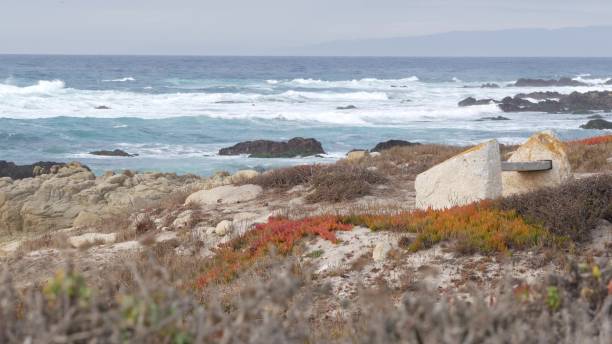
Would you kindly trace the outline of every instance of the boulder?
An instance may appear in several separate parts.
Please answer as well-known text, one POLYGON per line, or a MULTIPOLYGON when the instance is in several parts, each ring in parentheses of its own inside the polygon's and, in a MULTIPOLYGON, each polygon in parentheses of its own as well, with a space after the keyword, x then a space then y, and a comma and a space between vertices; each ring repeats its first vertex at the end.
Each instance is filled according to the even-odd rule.
POLYGON ((230 177, 231 181, 231 183, 235 183, 234 184, 242 182, 247 181, 258 176, 260 174, 258 171, 254 170, 240 170, 242 171, 238 171, 235 173, 230 177))
POLYGON ((217 224, 215 228, 215 233, 220 236, 224 236, 232 231, 233 227, 232 221, 224 220, 217 224))
POLYGON ((381 261, 385 260, 388 254, 391 249, 391 245, 387 242, 381 242, 376 245, 373 250, 372 257, 374 261, 381 261))
POLYGON ((116 150, 103 150, 93 151, 88 154, 102 156, 123 157, 134 157, 139 155, 137 154, 130 154, 124 151, 119 149, 114 149, 116 150))
POLYGON ((369 152, 366 150, 353 150, 349 152, 348 152, 346 156, 346 159, 349 161, 357 161, 369 156, 369 152))
POLYGON ((492 199, 500 197, 502 193, 501 162, 499 144, 495 139, 474 147, 451 158, 418 175, 415 181, 416 195, 416 207, 420 209, 443 209, 466 204, 485 199, 492 199))
POLYGON ((287 158, 301 156, 311 156, 325 153, 320 142, 312 138, 302 138, 298 137, 285 142, 279 142, 267 140, 259 140, 242 142, 230 147, 221 149, 218 154, 221 155, 235 155, 246 154, 254 158, 287 158))
POLYGON ((590 120, 585 124, 580 126, 580 128, 587 129, 597 129, 601 130, 608 129, 612 129, 612 122, 607 121, 603 119, 592 119, 594 120, 590 120))
POLYGON ((185 228, 191 223, 192 219, 193 211, 191 210, 186 210, 182 212, 175 218, 175 219, 172 224, 172 227, 176 229, 183 229, 185 228))
POLYGON ((420 143, 406 141, 404 140, 397 140, 393 139, 395 140, 390 140, 383 142, 378 143, 374 148, 369 151, 372 152, 381 152, 381 151, 390 149, 396 147, 402 147, 409 146, 420 145, 420 143))
POLYGON ((524 172, 506 171, 502 172, 502 179, 503 195, 508 196, 532 191, 546 187, 553 187, 559 185, 572 178, 571 167, 566 154, 563 143, 551 131, 543 131, 532 136, 515 151, 508 159, 509 162, 525 162, 543 160, 552 160, 552 169, 545 171, 536 171, 524 172))
POLYGON ((98 244, 105 244, 114 243, 116 240, 116 233, 87 233, 80 235, 76 236, 72 236, 68 238, 68 242, 72 247, 78 248, 89 245, 98 244))
POLYGON ((185 202, 185 204, 195 203, 201 205, 232 204, 240 203, 252 200, 258 197, 264 190, 258 185, 247 184, 245 185, 237 186, 229 185, 221 186, 208 190, 202 190, 194 193, 188 196, 185 202))

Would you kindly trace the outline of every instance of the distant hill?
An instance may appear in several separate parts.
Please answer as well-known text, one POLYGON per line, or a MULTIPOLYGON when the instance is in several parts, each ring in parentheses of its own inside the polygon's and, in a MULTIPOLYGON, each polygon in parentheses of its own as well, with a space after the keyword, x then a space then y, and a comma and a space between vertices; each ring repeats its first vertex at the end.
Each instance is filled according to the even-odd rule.
POLYGON ((460 31, 428 35, 379 39, 333 41, 297 48, 286 52, 291 55, 350 56, 490 56, 494 57, 505 56, 509 57, 522 56, 597 57, 601 56, 612 57, 612 26, 598 27, 567 28, 557 29, 514 29, 494 31, 460 31))

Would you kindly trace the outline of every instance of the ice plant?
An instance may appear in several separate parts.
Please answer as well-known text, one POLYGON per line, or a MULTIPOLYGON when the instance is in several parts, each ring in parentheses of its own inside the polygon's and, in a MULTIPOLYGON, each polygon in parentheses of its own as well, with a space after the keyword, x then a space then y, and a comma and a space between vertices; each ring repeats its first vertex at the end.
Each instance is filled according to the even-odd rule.
POLYGON ((291 252, 296 242, 301 238, 308 235, 316 235, 333 242, 337 242, 334 231, 346 231, 351 229, 353 225, 340 223, 338 218, 334 216, 319 216, 296 220, 292 220, 281 217, 271 217, 267 223, 259 224, 252 230, 248 232, 243 236, 234 239, 220 247, 217 251, 212 265, 196 280, 196 287, 202 288, 213 282, 229 281, 240 271, 253 265, 259 257, 263 256, 270 247, 274 247, 279 254, 287 254, 291 252))
POLYGON ((570 141, 566 143, 570 144, 575 144, 594 145, 599 144, 608 143, 612 142, 612 135, 604 135, 602 136, 590 137, 590 138, 578 140, 570 141))

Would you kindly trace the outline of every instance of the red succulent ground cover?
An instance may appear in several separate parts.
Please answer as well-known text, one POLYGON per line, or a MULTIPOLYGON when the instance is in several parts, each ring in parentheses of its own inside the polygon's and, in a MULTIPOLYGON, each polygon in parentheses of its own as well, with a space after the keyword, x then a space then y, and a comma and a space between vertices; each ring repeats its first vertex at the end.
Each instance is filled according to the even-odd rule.
POLYGON ((590 138, 579 140, 569 141, 566 143, 571 144, 579 144, 590 145, 594 145, 612 142, 612 135, 605 135, 601 136, 591 137, 590 138))
POLYGON ((254 264, 258 259, 266 254, 272 246, 281 254, 287 254, 291 252, 296 242, 304 236, 316 235, 332 242, 338 242, 334 231, 347 231, 352 229, 353 225, 341 223, 335 216, 318 216, 295 220, 279 217, 271 217, 266 224, 258 224, 255 228, 244 235, 236 238, 225 244, 218 249, 209 269, 196 280, 196 288, 203 288, 211 283, 229 281, 240 271, 254 264))

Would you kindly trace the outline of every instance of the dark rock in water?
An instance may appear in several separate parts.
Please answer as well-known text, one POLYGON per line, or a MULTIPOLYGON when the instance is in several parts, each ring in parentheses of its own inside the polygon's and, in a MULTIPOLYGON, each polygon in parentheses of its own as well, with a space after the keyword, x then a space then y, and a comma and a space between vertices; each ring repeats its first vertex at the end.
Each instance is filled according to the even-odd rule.
POLYGON ((524 98, 530 98, 528 95, 520 94, 514 97, 505 97, 498 106, 505 112, 536 112, 559 113, 571 113, 584 114, 590 111, 604 111, 608 112, 612 110, 612 91, 591 91, 584 93, 574 92, 568 95, 559 95, 558 99, 554 100, 547 99, 541 102, 532 102, 524 98))
POLYGON ((604 117, 598 114, 596 114, 594 115, 589 116, 586 118, 591 119, 603 119, 604 117))
POLYGON ((607 121, 602 119, 596 119, 588 121, 586 124, 580 126, 580 128, 587 129, 597 129, 601 130, 606 129, 612 129, 612 122, 607 121))
POLYGON ((481 85, 481 88, 500 88, 500 86, 498 84, 494 83, 486 83, 481 85))
POLYGON ((247 154, 251 157, 258 158, 287 158, 299 156, 311 156, 325 153, 320 142, 312 138, 303 138, 297 137, 285 142, 279 142, 267 140, 261 140, 242 142, 230 147, 221 149, 218 155, 234 155, 247 154))
POLYGON ((506 120, 510 120, 511 119, 501 116, 497 116, 495 117, 484 117, 477 120, 475 121, 485 121, 489 120, 494 121, 506 120))
POLYGON ((404 140, 389 140, 387 141, 378 143, 375 147, 371 149, 371 152, 381 152, 381 151, 390 149, 396 147, 400 147, 411 146, 420 145, 420 143, 406 141, 404 140))
POLYGON ((578 81, 572 79, 567 77, 563 77, 558 80, 532 79, 527 79, 523 78, 519 79, 515 82, 514 86, 519 87, 541 87, 564 86, 587 86, 588 84, 578 81))
POLYGON ((555 92, 547 91, 545 92, 535 92, 524 94, 526 93, 521 93, 516 95, 516 97, 521 98, 529 98, 539 100, 547 100, 545 99, 555 100, 560 99, 563 95, 558 92, 555 92))
POLYGON ((134 157, 139 155, 137 154, 130 154, 124 151, 119 149, 116 149, 111 151, 109 150, 105 150, 93 151, 88 154, 90 154, 100 156, 104 156, 125 157, 134 157))
POLYGON ((471 97, 469 97, 459 102, 458 105, 461 107, 473 106, 478 105, 487 105, 495 102, 495 100, 491 99, 478 99, 471 97))
POLYGON ((499 105, 500 109, 505 112, 539 112, 556 113, 565 112, 564 106, 557 101, 547 100, 540 102, 534 103, 528 100, 522 98, 516 97, 507 97, 503 99, 499 105))
POLYGON ((612 79, 608 80, 605 84, 606 85, 612 85, 612 79))
POLYGON ((103 105, 99 106, 96 106, 95 109, 100 110, 106 110, 111 109, 110 107, 103 105))
POLYGON ((62 167, 67 165, 65 163, 51 162, 37 162, 33 164, 29 165, 17 165, 12 162, 0 161, 0 177, 9 177, 15 180, 19 179, 30 178, 40 175, 45 174, 54 173, 62 167))
POLYGON ((353 105, 350 105, 346 106, 340 106, 335 109, 339 110, 348 110, 357 109, 357 107, 353 105))

